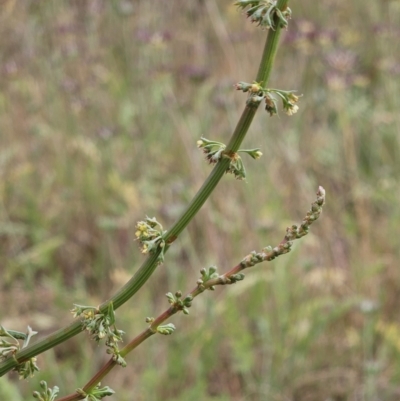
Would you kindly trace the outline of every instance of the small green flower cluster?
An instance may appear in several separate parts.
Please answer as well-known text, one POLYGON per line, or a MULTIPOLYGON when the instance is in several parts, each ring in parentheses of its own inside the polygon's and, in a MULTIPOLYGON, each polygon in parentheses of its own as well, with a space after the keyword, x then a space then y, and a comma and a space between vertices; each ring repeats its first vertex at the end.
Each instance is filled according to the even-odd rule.
POLYGON ((165 245, 164 236, 167 231, 164 231, 162 226, 154 217, 152 218, 146 217, 145 221, 139 221, 136 225, 136 229, 135 235, 141 244, 141 252, 144 254, 154 254, 157 250, 161 249, 161 252, 159 256, 159 263, 162 263, 164 259, 164 249, 165 245))
POLYGON ((176 328, 174 324, 170 323, 163 325, 158 325, 157 327, 153 328, 152 325, 155 320, 153 317, 147 317, 146 320, 147 323, 150 323, 150 330, 154 333, 158 333, 164 335, 170 335, 174 332, 176 328))
POLYGON ((265 100, 265 109, 271 115, 269 116, 277 115, 277 98, 272 94, 276 94, 282 101, 283 108, 287 115, 291 116, 296 113, 299 109, 296 103, 298 102, 300 96, 296 96, 293 91, 287 91, 276 89, 263 88, 261 84, 256 82, 252 83, 240 82, 235 85, 235 89, 249 93, 249 97, 246 103, 251 106, 257 106, 263 100, 265 100))
POLYGON ((312 203, 311 208, 307 213, 300 226, 294 225, 287 228, 287 232, 285 238, 289 241, 300 238, 307 234, 308 234, 310 225, 316 220, 318 219, 322 211, 322 208, 325 203, 325 189, 321 186, 319 186, 317 194, 317 199, 312 203))
POLYGON ((325 191, 323 187, 319 186, 317 193, 317 199, 312 203, 311 208, 307 213, 300 226, 294 225, 287 227, 285 236, 281 243, 275 247, 267 246, 263 248, 261 252, 252 252, 241 261, 241 267, 244 269, 255 265, 264 261, 271 261, 279 256, 290 252, 294 241, 308 234, 310 225, 316 220, 318 219, 322 211, 322 208, 325 203, 325 191))
POLYGON ((227 280, 227 284, 233 284, 239 281, 240 281, 244 280, 245 276, 243 273, 235 273, 237 274, 230 275, 227 280))
POLYGON ((77 389, 76 391, 80 396, 84 397, 82 401, 99 401, 103 398, 115 394, 115 391, 110 388, 111 387, 106 386, 102 388, 100 388, 101 383, 99 383, 96 387, 89 392, 85 392, 85 391, 81 389, 77 389))
POLYGON ((288 25, 288 21, 291 17, 291 11, 288 6, 283 12, 277 6, 277 0, 239 0, 234 3, 237 7, 243 10, 248 7, 249 7, 246 12, 246 16, 250 18, 251 22, 255 23, 263 28, 268 29, 276 30, 278 25, 282 28, 286 28, 288 25))
POLYGON ((225 172, 233 174, 236 179, 241 180, 246 178, 246 172, 242 159, 238 154, 238 153, 233 152, 229 154, 227 153, 226 152, 225 157, 230 157, 230 162, 229 166, 225 172))
POLYGON ((202 292, 206 290, 204 289, 215 290, 215 285, 228 285, 233 284, 239 281, 242 281, 246 276, 242 273, 237 273, 229 275, 220 275, 217 271, 217 266, 210 266, 208 269, 204 268, 200 269, 201 277, 196 282, 198 290, 202 292))
POLYGON ((226 170, 226 173, 232 173, 236 179, 245 179, 246 175, 246 171, 242 160, 238 153, 246 153, 254 159, 258 159, 263 155, 259 148, 253 149, 246 149, 238 150, 238 152, 225 152, 226 145, 220 142, 216 141, 209 140, 203 137, 197 142, 197 146, 202 149, 206 156, 206 160, 208 160, 210 164, 214 164, 218 162, 221 158, 230 158, 230 163, 226 170))
POLYGON ((253 251, 245 257, 241 262, 241 266, 243 269, 246 268, 251 267, 257 264, 262 262, 264 260, 261 253, 257 253, 256 251, 253 251))
MULTIPOLYGON (((217 267, 215 266, 211 266, 208 268, 203 268, 200 270, 201 276, 202 277, 198 279, 196 283, 197 283, 198 288, 203 291, 207 288, 203 285, 208 281, 219 277, 219 273, 217 271, 217 267)), ((211 286, 207 289, 211 290, 215 290, 215 286, 211 286)))
MULTIPOLYGON (((29 325, 26 334, 5 329, 3 326, 0 326, 0 337, 5 337, 10 339, 10 341, 4 339, 0 339, 0 359, 5 359, 9 356, 14 356, 21 348, 25 348, 29 343, 31 337, 37 334, 37 332, 33 331, 29 325), (23 339, 24 341, 22 347, 17 339, 23 339)), ((36 363, 37 358, 33 357, 26 361, 21 363, 14 367, 14 370, 18 372, 20 379, 24 379, 34 376, 35 371, 40 371, 36 363)))
POLYGON ((20 364, 15 367, 14 369, 19 375, 20 379, 25 379, 29 377, 33 377, 35 372, 40 370, 36 363, 37 359, 36 357, 32 357, 27 361, 20 364))
POLYGON ((171 335, 175 330, 176 329, 174 324, 170 323, 169 323, 165 325, 161 325, 157 327, 157 331, 159 334, 166 335, 171 335))
POLYGON ((300 226, 294 225, 287 227, 285 236, 283 241, 275 248, 269 247, 263 249, 264 260, 270 261, 283 254, 290 252, 292 245, 294 240, 298 239, 308 234, 310 225, 318 219, 322 211, 322 209, 325 203, 325 189, 320 185, 317 192, 317 199, 312 203, 311 208, 307 213, 302 222, 300 226))
POLYGON ((263 260, 271 261, 278 257, 279 256, 290 252, 293 244, 293 241, 284 241, 277 246, 273 248, 270 246, 266 246, 262 251, 263 260))
POLYGON ((226 145, 222 143, 217 141, 213 141, 203 137, 201 137, 201 139, 197 141, 197 147, 202 149, 206 156, 206 160, 211 164, 215 164, 216 163, 223 157, 225 149, 226 149, 226 145))
POLYGON ((105 338, 106 340, 105 344, 108 348, 107 353, 113 355, 113 359, 120 365, 125 367, 126 363, 119 353, 118 342, 122 341, 122 335, 125 333, 121 330, 118 330, 115 325, 115 312, 111 301, 105 313, 103 313, 98 308, 90 306, 75 305, 71 312, 73 313, 74 318, 78 317, 82 317, 82 328, 87 330, 93 339, 97 342, 105 338))
POLYGON ((47 383, 44 381, 40 381, 40 387, 44 390, 40 393, 37 391, 33 392, 33 397, 39 400, 40 401, 54 401, 59 393, 59 389, 56 385, 52 388, 48 388, 47 383))
POLYGON ((268 94, 265 96, 266 110, 272 116, 277 114, 277 99, 270 93, 274 93, 281 98, 283 104, 283 108, 286 114, 290 116, 296 113, 299 109, 296 103, 298 102, 300 96, 296 96, 292 91, 284 91, 280 90, 270 89, 268 94))
POLYGON ((182 310, 183 313, 187 315, 189 314, 189 310, 188 309, 191 305, 193 300, 193 296, 189 295, 182 299, 182 293, 181 291, 177 291, 174 295, 170 292, 169 291, 166 295, 167 298, 169 303, 177 310, 182 310))

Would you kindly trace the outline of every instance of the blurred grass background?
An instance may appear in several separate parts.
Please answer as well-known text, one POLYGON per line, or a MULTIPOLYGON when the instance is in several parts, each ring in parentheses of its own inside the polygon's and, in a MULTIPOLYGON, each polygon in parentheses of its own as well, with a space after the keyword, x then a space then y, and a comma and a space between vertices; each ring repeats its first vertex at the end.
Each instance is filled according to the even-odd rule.
MULTIPOLYGON (((196 299, 188 317, 178 316, 173 319, 178 329, 172 337, 153 337, 128 358, 128 368, 114 370, 104 383, 118 391, 110 400, 256 400, 291 401, 398 400, 400 396, 400 309, 399 234, 400 212, 399 73, 400 1, 392 0, 377 2, 320 0, 291 1, 294 17, 282 41, 270 86, 304 93, 298 114, 271 118, 260 109, 243 147, 260 147, 265 155, 259 161, 245 160, 248 176, 246 183, 227 175, 199 214, 169 251, 165 262, 137 295, 116 313, 127 340, 145 328, 145 316, 155 316, 167 307, 166 292, 192 289, 200 268, 216 263, 222 272, 235 264, 251 250, 279 243, 287 225, 301 221, 319 185, 326 187, 328 201, 321 218, 290 254, 249 271, 244 282, 228 288, 219 288, 196 299)), ((134 239, 135 223, 146 215, 155 216, 167 227, 174 222, 210 171, 195 143, 201 136, 227 142, 243 107, 246 96, 233 90, 234 82, 254 80, 266 33, 255 28, 233 6, 231 0, 178 1, 119 0, 27 1, 2 0, 0 12, 0 320, 5 327, 23 331, 28 323, 43 336, 69 322, 72 303, 98 305, 125 283, 143 260, 134 239)), ((102 347, 97 347, 83 334, 38 357, 41 372, 27 382, 19 382, 13 373, 0 380, 0 399, 28 400, 41 379, 60 387, 62 396, 83 385, 107 358, 102 347)))

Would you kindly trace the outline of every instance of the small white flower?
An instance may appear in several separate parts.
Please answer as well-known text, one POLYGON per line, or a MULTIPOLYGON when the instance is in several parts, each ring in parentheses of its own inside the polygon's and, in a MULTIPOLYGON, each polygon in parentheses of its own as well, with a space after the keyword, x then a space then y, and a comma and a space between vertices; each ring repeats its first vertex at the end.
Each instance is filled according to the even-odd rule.
POLYGON ((294 105, 292 106, 286 110, 286 114, 290 116, 296 113, 299 109, 300 108, 296 105, 294 105))
POLYGON ((260 151, 256 151, 254 155, 255 155, 255 159, 258 159, 264 154, 260 151))

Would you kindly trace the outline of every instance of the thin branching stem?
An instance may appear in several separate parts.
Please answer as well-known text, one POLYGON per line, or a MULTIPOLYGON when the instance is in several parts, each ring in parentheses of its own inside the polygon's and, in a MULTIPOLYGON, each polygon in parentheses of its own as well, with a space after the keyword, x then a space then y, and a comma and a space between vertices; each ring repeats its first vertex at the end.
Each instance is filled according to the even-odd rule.
MULTIPOLYGON (((236 281, 231 278, 248 268, 265 261, 271 261, 279 256, 289 252, 292 246, 287 247, 288 242, 292 242, 306 235, 310 226, 319 218, 322 208, 325 203, 325 190, 321 187, 319 187, 316 200, 313 204, 300 225, 288 227, 286 234, 280 243, 274 248, 270 247, 264 248, 261 252, 257 253, 253 252, 248 255, 239 263, 224 274, 209 280, 193 288, 186 296, 193 299, 205 291, 218 285, 234 284, 236 281)), ((157 327, 169 319, 178 312, 182 310, 172 305, 151 322, 150 326, 138 335, 119 352, 122 357, 124 357, 153 335, 157 333, 157 327)), ((95 386, 101 382, 104 378, 117 364, 112 357, 89 381, 82 389, 86 392, 90 392, 95 386)), ((75 393, 64 397, 57 401, 73 401, 83 399, 80 394, 75 393)))
MULTIPOLYGON (((168 250, 169 246, 184 229, 199 210, 210 195, 226 171, 229 164, 229 159, 223 157, 216 165, 183 214, 167 233, 165 240, 166 246, 164 253, 168 250)), ((82 325, 80 321, 76 321, 18 352, 14 356, 0 362, 0 376, 14 368, 19 364, 61 343, 78 334, 82 331, 82 325)), ((144 284, 156 269, 161 251, 160 249, 148 257, 129 281, 110 299, 99 306, 100 311, 106 311, 110 302, 113 302, 114 309, 118 308, 132 297, 144 284)), ((256 80, 266 87, 277 50, 277 46, 282 28, 278 24, 275 30, 269 30, 256 80)), ((259 105, 246 106, 226 149, 227 154, 236 152, 239 148, 247 133, 259 105)), ((278 0, 277 6, 282 10, 286 10, 288 0, 278 0)))

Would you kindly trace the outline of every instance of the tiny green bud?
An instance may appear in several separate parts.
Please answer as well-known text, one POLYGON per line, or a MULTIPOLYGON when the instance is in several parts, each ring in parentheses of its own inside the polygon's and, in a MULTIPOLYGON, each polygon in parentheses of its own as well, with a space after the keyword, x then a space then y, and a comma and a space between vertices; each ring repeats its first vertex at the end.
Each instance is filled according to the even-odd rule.
POLYGON ((320 208, 318 204, 313 204, 311 209, 313 213, 314 212, 320 211, 319 210, 320 208))
POLYGON ((157 332, 160 334, 165 335, 169 335, 173 333, 175 329, 175 327, 172 323, 168 323, 168 324, 160 326, 157 327, 157 332))
POLYGON ((122 367, 126 367, 127 365, 127 364, 124 358, 118 353, 114 353, 113 358, 112 358, 116 363, 122 367))
POLYGON ((217 267, 215 266, 210 266, 209 269, 209 275, 211 275, 216 272, 217 272, 217 267))
POLYGON ((233 284, 234 282, 235 284, 235 282, 243 280, 245 277, 246 276, 242 273, 238 273, 236 274, 235 274, 229 277, 233 284))
POLYGON ((262 155, 262 153, 259 148, 254 148, 256 149, 239 149, 238 152, 246 153, 254 159, 256 160, 260 158, 262 155))
POLYGON ((184 302, 187 303, 192 301, 193 300, 193 296, 190 294, 188 295, 184 298, 184 302))
POLYGON ((33 392, 33 397, 39 399, 39 401, 54 401, 57 396, 59 392, 59 389, 56 385, 52 388, 48 388, 47 383, 44 381, 40 381, 40 386, 43 390, 40 394, 37 390, 33 392))
POLYGON ((169 303, 172 304, 176 301, 174 295, 170 292, 169 291, 166 295, 167 298, 169 303))

